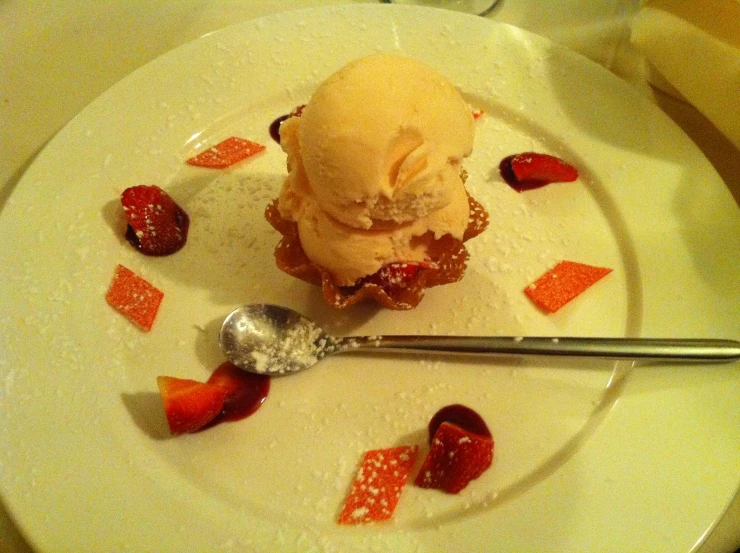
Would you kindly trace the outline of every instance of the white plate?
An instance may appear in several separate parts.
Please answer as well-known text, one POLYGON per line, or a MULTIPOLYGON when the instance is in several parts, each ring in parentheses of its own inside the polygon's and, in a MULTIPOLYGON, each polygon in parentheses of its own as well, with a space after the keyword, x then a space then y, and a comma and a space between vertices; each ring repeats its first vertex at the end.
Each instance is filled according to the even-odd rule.
POLYGON ((389 6, 354 6, 295 12, 230 27, 175 50, 140 69, 93 102, 48 145, 20 182, 0 215, 0 322, 0 491, 20 527, 39 551, 450 551, 589 551, 688 551, 699 544, 731 500, 740 479, 740 375, 739 366, 624 368, 615 365, 419 358, 333 358, 308 373, 274 381, 268 401, 252 418, 171 440, 154 382, 158 374, 205 379, 221 360, 216 338, 221 319, 236 305, 251 302, 282 302, 309 314, 338 333, 416 333, 736 337, 740 322, 737 253, 740 248, 740 216, 722 182, 699 151, 663 114, 606 71, 575 54, 514 28, 448 12, 389 6), (447 75, 486 116, 479 121, 474 154, 467 163, 470 191, 492 214, 491 228, 470 244, 472 259, 463 282, 432 290, 414 312, 380 312, 367 306, 336 314, 322 305, 316 289, 279 273, 271 257, 277 237, 261 216, 285 176, 284 155, 268 136, 268 123, 307 99, 321 79, 351 59, 380 50, 402 52, 428 62, 447 75), (497 439, 494 467, 457 497, 407 486, 392 522, 360 528, 341 528, 334 522, 364 450, 422 441, 429 416, 447 403, 468 403, 484 416, 497 439), (168 258, 142 257, 123 240, 118 196, 123 189, 140 183, 164 186, 191 214, 191 233, 187 248, 168 258), (552 317, 539 313, 521 292, 528 283, 562 258, 612 267, 613 273, 552 317), (525 150, 548 151, 569 159, 581 169, 581 180, 517 195, 500 180, 496 166, 504 155, 525 150), (138 331, 103 300, 117 262, 131 267, 163 290, 166 296, 151 333, 138 331), (268 144, 267 153, 225 172, 196 169, 182 162, 193 153, 233 134, 268 144))

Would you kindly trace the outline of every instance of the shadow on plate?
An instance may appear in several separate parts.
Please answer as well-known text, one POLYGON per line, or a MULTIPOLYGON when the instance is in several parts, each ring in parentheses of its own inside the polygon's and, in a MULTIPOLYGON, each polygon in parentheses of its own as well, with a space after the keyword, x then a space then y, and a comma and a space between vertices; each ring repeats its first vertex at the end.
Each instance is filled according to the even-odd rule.
POLYGON ((138 393, 125 393, 121 394, 121 398, 125 406, 129 412, 135 424, 146 434, 150 437, 156 440, 167 440, 173 437, 169 429, 165 415, 163 410, 161 397, 158 393, 150 392, 142 392, 138 393))

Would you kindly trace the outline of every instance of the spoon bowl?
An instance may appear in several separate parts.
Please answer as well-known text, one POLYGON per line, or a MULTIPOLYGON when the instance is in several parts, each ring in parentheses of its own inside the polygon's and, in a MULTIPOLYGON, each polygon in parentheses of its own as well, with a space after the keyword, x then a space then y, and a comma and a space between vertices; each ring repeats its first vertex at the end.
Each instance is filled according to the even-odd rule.
POLYGON ((314 322, 289 308, 267 304, 252 304, 239 307, 227 316, 221 328, 219 339, 222 351, 231 362, 246 371, 274 376, 293 374, 306 370, 330 355, 355 351, 381 351, 501 355, 558 356, 685 362, 730 362, 740 359, 740 342, 732 340, 704 339, 537 337, 420 336, 414 335, 334 337, 327 333, 314 322))
POLYGON ((282 375, 299 372, 312 366, 326 355, 331 350, 330 343, 336 341, 309 319, 290 309, 270 304, 252 304, 237 308, 227 316, 221 328, 219 338, 221 350, 231 362, 244 370, 260 374, 282 375))

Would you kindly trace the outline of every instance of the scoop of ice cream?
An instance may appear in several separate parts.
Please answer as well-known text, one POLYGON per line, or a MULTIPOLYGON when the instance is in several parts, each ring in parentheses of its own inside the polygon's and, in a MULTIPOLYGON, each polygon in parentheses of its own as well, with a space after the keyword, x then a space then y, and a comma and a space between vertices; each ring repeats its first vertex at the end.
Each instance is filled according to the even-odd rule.
POLYGON ((338 285, 347 286, 393 262, 417 263, 429 260, 427 249, 430 241, 448 234, 461 242, 469 221, 468 195, 460 175, 462 159, 471 152, 473 139, 473 120, 468 106, 451 84, 432 69, 412 59, 383 54, 367 57, 352 63, 334 74, 318 88, 300 116, 287 119, 280 128, 281 145, 287 154, 288 175, 280 194, 278 206, 281 217, 297 223, 301 246, 310 260, 330 272, 338 285))
POLYGON ((361 229, 345 225, 320 208, 316 202, 309 198, 302 202, 301 216, 297 220, 301 245, 308 258, 331 273, 336 283, 341 286, 353 285, 358 279, 375 273, 391 262, 420 263, 430 260, 427 251, 430 241, 449 233, 461 240, 467 226, 469 215, 468 196, 461 186, 448 205, 417 220, 385 228, 361 229))
POLYGON ((323 210, 347 225, 362 228, 413 221, 449 204, 461 183, 459 175, 462 160, 472 151, 474 131, 473 120, 469 107, 451 83, 432 68, 414 59, 388 54, 378 54, 359 59, 336 72, 320 85, 303 111, 298 139, 303 167, 312 191, 323 210))

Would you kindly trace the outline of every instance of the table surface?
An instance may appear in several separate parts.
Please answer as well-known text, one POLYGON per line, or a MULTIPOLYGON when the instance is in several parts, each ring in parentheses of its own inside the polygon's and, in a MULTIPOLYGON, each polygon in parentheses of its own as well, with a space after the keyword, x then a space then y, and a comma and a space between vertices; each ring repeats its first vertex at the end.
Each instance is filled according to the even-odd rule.
MULTIPOLYGON (((41 0, 29 0, 25 2, 0 2, 0 208, 11 194, 15 185, 36 155, 59 129, 101 93, 134 70, 163 53, 207 33, 231 24, 283 11, 334 4, 361 3, 347 0, 254 0, 238 2, 231 0, 130 0, 123 2, 98 2, 91 0, 58 3, 41 0)), ((544 5, 535 0, 502 0, 488 18, 522 27, 575 49, 630 81, 658 104, 691 138, 714 166, 740 206, 740 151, 693 107, 650 88, 645 81, 640 59, 629 45, 628 18, 636 2, 612 0, 563 0, 544 5)), ((700 549, 700 553, 730 553, 740 547, 740 499, 738 495, 718 526, 700 549)), ((17 529, 0 502, 0 553, 33 553, 17 529)))

